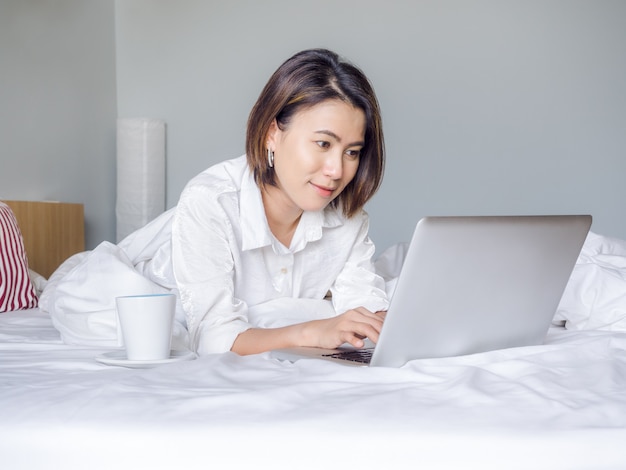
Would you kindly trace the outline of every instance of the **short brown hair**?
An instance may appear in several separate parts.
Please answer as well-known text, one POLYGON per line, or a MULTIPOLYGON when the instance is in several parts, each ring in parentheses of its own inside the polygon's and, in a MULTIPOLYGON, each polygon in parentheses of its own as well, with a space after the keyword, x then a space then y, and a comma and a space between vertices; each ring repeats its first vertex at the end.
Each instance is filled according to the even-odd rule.
POLYGON ((354 65, 341 60, 337 54, 325 49, 313 49, 299 52, 284 62, 274 73, 265 86, 250 113, 247 126, 246 145, 247 160, 256 182, 261 187, 268 185, 276 185, 275 174, 268 165, 266 142, 268 131, 275 118, 280 129, 285 129, 294 115, 299 111, 327 100, 342 100, 363 111, 366 119, 365 142, 360 154, 359 165, 354 178, 331 204, 341 204, 344 214, 348 217, 355 215, 375 193, 381 184, 384 171, 385 155, 381 115, 378 102, 372 86, 362 71, 354 65))

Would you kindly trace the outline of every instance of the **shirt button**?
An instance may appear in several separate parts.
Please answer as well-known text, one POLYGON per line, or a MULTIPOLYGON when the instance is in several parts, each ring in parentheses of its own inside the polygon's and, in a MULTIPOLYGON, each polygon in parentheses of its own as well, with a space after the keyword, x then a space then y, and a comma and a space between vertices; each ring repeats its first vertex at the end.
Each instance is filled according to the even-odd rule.
POLYGON ((283 268, 279 271, 283 274, 285 274, 289 271, 288 270, 287 268, 283 268))

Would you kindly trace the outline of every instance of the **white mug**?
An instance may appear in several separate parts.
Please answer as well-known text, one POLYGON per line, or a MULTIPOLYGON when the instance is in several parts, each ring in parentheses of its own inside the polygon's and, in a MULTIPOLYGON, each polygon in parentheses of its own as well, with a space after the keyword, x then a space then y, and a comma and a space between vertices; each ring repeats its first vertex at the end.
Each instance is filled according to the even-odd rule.
POLYGON ((144 295, 137 295, 117 297, 116 302, 117 311, 128 361, 147 361, 162 360, 170 358, 172 332, 175 310, 176 298, 174 294, 148 294, 144 295))

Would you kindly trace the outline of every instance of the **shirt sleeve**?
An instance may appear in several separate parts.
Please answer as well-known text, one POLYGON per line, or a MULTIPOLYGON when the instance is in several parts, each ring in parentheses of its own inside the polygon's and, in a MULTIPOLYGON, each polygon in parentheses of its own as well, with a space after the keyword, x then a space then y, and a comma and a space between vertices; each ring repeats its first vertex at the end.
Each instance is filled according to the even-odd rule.
POLYGON ((357 307, 364 307, 373 312, 387 310, 389 303, 384 280, 375 271, 372 259, 375 252, 375 247, 368 235, 369 225, 369 219, 367 213, 363 212, 359 215, 355 216, 346 223, 354 224, 353 229, 356 234, 350 253, 346 262, 331 288, 333 306, 338 314, 357 307))
POLYGON ((247 317, 248 305, 234 296, 234 264, 231 243, 235 238, 228 217, 218 201, 219 195, 207 185, 196 185, 185 189, 178 204, 172 227, 172 257, 173 269, 188 327, 191 347, 201 355, 229 351, 238 335, 250 327, 247 317))

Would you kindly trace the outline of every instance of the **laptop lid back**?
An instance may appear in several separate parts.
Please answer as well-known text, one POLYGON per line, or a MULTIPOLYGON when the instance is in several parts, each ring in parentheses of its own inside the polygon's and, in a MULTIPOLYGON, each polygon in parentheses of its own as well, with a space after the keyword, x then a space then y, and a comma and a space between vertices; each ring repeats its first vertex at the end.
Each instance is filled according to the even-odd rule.
POLYGON ((541 344, 544 340, 591 224, 591 216, 550 216, 427 217, 418 222, 403 264, 384 324, 370 366, 400 366, 412 359, 454 356, 505 348, 541 344))

